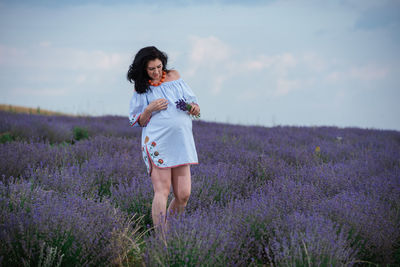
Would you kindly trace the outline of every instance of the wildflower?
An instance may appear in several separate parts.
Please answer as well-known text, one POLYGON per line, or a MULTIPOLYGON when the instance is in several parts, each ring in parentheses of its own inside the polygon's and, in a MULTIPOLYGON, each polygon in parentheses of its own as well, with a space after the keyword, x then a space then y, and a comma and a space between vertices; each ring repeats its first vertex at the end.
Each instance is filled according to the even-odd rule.
POLYGON ((320 146, 317 146, 315 149, 316 154, 317 153, 320 153, 320 149, 321 151, 320 146))
MULTIPOLYGON (((192 105, 191 105, 187 103, 186 103, 184 99, 179 99, 179 100, 175 102, 176 106, 176 108, 181 110, 184 111, 190 111, 192 109, 192 105)), ((199 114, 195 116, 192 116, 192 117, 197 119, 200 118, 200 114, 199 114)))

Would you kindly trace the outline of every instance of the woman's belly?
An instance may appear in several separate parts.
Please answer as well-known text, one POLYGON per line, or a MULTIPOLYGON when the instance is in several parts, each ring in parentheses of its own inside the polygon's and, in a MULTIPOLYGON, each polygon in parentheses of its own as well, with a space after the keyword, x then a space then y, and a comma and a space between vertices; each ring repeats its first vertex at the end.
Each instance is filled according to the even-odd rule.
POLYGON ((179 110, 174 107, 169 106, 168 109, 153 113, 151 118, 149 122, 145 128, 146 135, 155 139, 161 139, 166 140, 170 137, 174 139, 181 135, 192 134, 192 121, 189 115, 184 111, 179 110))

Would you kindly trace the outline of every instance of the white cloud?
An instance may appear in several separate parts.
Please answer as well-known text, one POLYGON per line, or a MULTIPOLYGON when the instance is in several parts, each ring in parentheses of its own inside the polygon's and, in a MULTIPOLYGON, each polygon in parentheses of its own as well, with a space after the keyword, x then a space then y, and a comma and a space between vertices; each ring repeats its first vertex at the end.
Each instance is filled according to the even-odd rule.
POLYGON ((55 53, 58 57, 58 58, 62 60, 63 64, 58 66, 60 67, 64 66, 66 68, 78 70, 110 70, 118 67, 125 66, 126 57, 120 54, 116 53, 107 53, 100 50, 88 51, 69 49, 64 50, 62 49, 55 53))
POLYGON ((223 83, 227 78, 228 77, 221 76, 217 76, 215 79, 215 85, 213 89, 213 92, 216 94, 220 93, 222 89, 222 85, 223 83))
POLYGON ((307 67, 312 70, 319 72, 320 72, 326 69, 327 65, 327 64, 324 59, 323 59, 317 54, 313 52, 306 52, 302 57, 302 59, 307 67))
POLYGON ((47 41, 43 41, 39 43, 39 46, 42 47, 49 47, 53 44, 51 42, 47 41))
POLYGON ((290 80, 282 78, 278 78, 277 83, 277 87, 275 93, 276 96, 283 96, 288 94, 289 92, 294 90, 299 87, 299 86, 301 82, 298 80, 290 80))
POLYGON ((358 67, 354 67, 350 69, 349 73, 350 77, 358 79, 364 81, 368 81, 377 80, 385 78, 388 74, 389 72, 388 68, 377 67, 377 66, 371 64, 367 64, 369 65, 358 67))
POLYGON ((263 55, 259 55, 256 59, 252 59, 245 62, 241 64, 244 68, 246 70, 250 72, 255 71, 267 73, 264 77, 268 77, 269 84, 274 84, 275 86, 272 92, 269 89, 269 93, 275 96, 281 96, 286 95, 300 86, 301 82, 300 80, 293 80, 288 78, 291 71, 293 69, 299 64, 299 60, 291 53, 286 52, 280 54, 269 56, 263 55))
POLYGON ((298 61, 293 54, 289 53, 281 53, 283 54, 274 55, 270 56, 262 55, 257 56, 257 58, 248 60, 241 64, 244 68, 244 69, 249 71, 267 69, 280 76, 285 76, 290 68, 297 66, 298 61))
POLYGON ((16 64, 15 60, 21 60, 24 56, 28 54, 26 50, 24 49, 19 49, 19 48, 2 45, 0 43, 0 67, 1 65, 8 66, 14 65, 16 64))
POLYGON ((191 44, 191 50, 189 56, 189 67, 186 73, 189 76, 194 76, 197 71, 204 70, 210 75, 209 79, 211 79, 212 83, 211 93, 215 95, 219 94, 222 90, 224 81, 235 74, 236 70, 236 64, 233 58, 233 49, 227 44, 226 44, 221 40, 214 36, 205 37, 191 36, 189 40, 191 44))
POLYGON ((189 67, 185 74, 189 76, 194 76, 196 72, 203 71, 208 75, 207 79, 211 81, 212 85, 210 91, 212 94, 217 95, 223 92, 225 82, 236 75, 235 79, 246 76, 252 79, 257 79, 258 83, 262 83, 268 85, 268 90, 262 93, 271 96, 284 96, 306 84, 310 85, 310 80, 316 80, 306 76, 302 79, 290 77, 298 71, 306 69, 313 73, 317 70, 325 69, 325 62, 316 53, 308 53, 301 56, 297 56, 292 53, 288 52, 271 55, 260 54, 249 58, 240 58, 233 48, 221 40, 214 36, 204 37, 190 36, 191 48, 189 55, 189 67))
POLYGON ((260 97, 260 93, 258 91, 251 88, 250 88, 246 90, 234 95, 235 99, 241 101, 251 101, 255 100, 260 97))
POLYGON ((327 74, 325 80, 329 82, 338 82, 352 80, 367 82, 375 81, 383 79, 387 77, 390 71, 388 67, 380 67, 373 64, 369 64, 361 66, 351 67, 346 70, 342 71, 333 71, 327 74))
POLYGON ((260 70, 271 67, 271 66, 276 60, 276 56, 270 56, 260 55, 255 59, 251 59, 247 61, 245 61, 242 65, 244 69, 249 71, 260 70))
POLYGON ((224 69, 228 65, 232 63, 231 57, 232 53, 232 48, 219 39, 213 36, 206 37, 202 38, 197 36, 191 36, 189 38, 191 45, 191 50, 189 56, 190 63, 190 67, 188 71, 188 75, 193 76, 199 68, 216 69, 224 69))
POLYGON ((260 70, 264 68, 265 67, 263 61, 261 60, 250 60, 246 62, 243 65, 244 68, 250 71, 256 70, 260 70))
POLYGON ((17 87, 12 89, 13 93, 24 98, 31 96, 40 96, 44 97, 49 96, 65 96, 67 95, 69 90, 65 88, 35 88, 21 87, 17 87))
POLYGON ((81 84, 85 82, 87 80, 87 76, 83 74, 79 74, 76 78, 75 81, 77 84, 81 84))
POLYGON ((343 72, 336 71, 332 71, 334 72, 330 72, 326 77, 325 80, 329 82, 336 82, 341 80, 343 76, 343 72))
POLYGON ((289 70, 289 69, 293 68, 297 65, 297 61, 294 56, 290 53, 285 53, 278 55, 274 56, 275 60, 274 59, 273 69, 276 74, 280 77, 283 77, 287 75, 289 70))
POLYGON ((192 50, 190 56, 191 61, 200 64, 205 64, 219 62, 226 60, 231 56, 231 48, 226 44, 217 38, 213 36, 203 38, 195 36, 190 37, 192 44, 192 50))
POLYGON ((10 65, 22 68, 27 67, 31 68, 69 70, 110 70, 115 68, 126 67, 128 56, 120 53, 111 53, 99 50, 83 50, 61 47, 55 47, 49 42, 41 42, 39 46, 35 46, 24 49, 0 45, 0 65, 10 65))

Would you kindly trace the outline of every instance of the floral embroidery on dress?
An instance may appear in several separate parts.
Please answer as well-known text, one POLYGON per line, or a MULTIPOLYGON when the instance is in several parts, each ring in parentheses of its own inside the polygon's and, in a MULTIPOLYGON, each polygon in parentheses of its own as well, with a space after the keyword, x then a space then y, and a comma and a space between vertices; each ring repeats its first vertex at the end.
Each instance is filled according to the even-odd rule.
MULTIPOLYGON (((161 156, 159 150, 158 152, 157 147, 156 149, 157 143, 154 141, 153 141, 149 144, 151 145, 147 147, 148 151, 148 153, 150 156, 154 164, 159 167, 166 166, 163 159, 159 157, 161 156)), ((145 142, 146 140, 148 141, 146 138, 145 142)), ((147 136, 145 137, 147 138, 147 136)))

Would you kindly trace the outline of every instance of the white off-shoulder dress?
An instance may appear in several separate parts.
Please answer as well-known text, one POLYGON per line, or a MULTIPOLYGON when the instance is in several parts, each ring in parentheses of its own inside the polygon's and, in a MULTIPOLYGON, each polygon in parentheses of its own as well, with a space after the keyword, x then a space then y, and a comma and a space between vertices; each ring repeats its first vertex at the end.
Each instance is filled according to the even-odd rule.
POLYGON ((157 99, 164 98, 168 100, 168 105, 167 109, 153 112, 150 118, 142 128, 141 148, 142 152, 142 156, 147 168, 148 174, 151 175, 152 167, 151 162, 159 168, 170 168, 188 164, 198 164, 198 159, 192 131, 192 120, 188 113, 177 108, 175 102, 183 98, 188 103, 198 103, 197 98, 191 89, 182 78, 176 80, 165 82, 158 86, 150 86, 150 90, 145 93, 141 94, 134 92, 130 102, 129 120, 132 127, 141 127, 138 123, 140 116, 148 104, 157 99))

